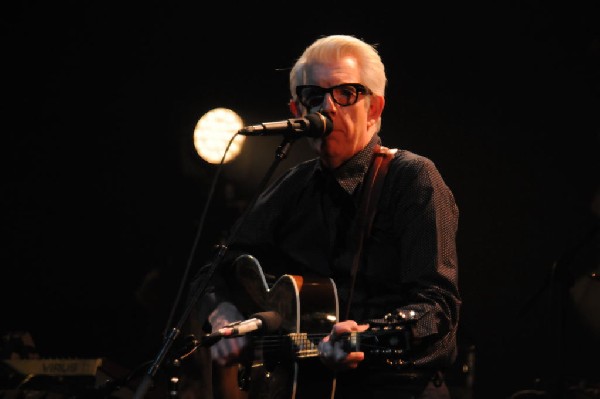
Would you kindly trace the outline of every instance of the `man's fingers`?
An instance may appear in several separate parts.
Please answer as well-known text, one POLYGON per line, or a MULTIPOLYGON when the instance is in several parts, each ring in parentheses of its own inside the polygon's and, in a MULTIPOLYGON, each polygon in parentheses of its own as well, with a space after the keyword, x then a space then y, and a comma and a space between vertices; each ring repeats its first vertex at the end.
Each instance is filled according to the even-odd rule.
POLYGON ((338 323, 333 326, 331 334, 335 337, 341 335, 345 333, 356 332, 361 332, 365 331, 369 328, 369 324, 357 324, 355 321, 349 320, 342 322, 338 323))
POLYGON ((212 359, 221 365, 228 365, 237 362, 241 353, 243 349, 246 345, 246 337, 239 337, 235 338, 231 338, 223 339, 214 344, 211 348, 211 353, 212 359))
POLYGON ((364 352, 351 352, 350 354, 349 352, 345 360, 346 363, 353 363, 362 362, 360 361, 364 360, 364 352))

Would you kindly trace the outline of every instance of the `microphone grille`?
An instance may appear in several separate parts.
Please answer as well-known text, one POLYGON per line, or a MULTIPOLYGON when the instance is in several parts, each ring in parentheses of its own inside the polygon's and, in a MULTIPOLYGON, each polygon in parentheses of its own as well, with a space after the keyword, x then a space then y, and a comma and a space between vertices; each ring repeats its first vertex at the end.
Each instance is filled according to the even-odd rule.
POLYGON ((307 132, 306 132, 308 136, 317 138, 326 136, 332 132, 333 128, 333 123, 331 119, 326 115, 317 112, 317 113, 308 114, 305 118, 309 121, 309 128, 307 132))

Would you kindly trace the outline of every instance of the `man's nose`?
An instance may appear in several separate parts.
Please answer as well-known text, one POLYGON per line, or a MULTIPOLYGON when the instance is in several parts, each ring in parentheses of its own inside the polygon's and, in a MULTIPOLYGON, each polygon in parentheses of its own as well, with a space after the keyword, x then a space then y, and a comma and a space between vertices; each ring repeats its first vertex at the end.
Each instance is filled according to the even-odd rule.
POLYGON ((330 111, 335 110, 336 106, 336 104, 332 97, 331 93, 326 93, 324 97, 323 101, 321 105, 320 110, 326 111, 330 111))

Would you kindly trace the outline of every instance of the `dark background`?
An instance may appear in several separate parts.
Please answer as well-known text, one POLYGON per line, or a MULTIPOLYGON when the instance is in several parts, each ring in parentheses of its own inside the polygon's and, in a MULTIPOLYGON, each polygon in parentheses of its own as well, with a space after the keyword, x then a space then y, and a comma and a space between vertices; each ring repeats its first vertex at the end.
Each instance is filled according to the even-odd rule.
MULTIPOLYGON (((210 206, 192 268, 209 259, 210 248, 225 234, 273 160, 279 138, 248 138, 240 158, 224 167, 211 202, 207 196, 218 168, 199 159, 192 148, 192 133, 198 118, 215 107, 232 108, 249 124, 288 119, 288 70, 304 47, 323 34, 349 33, 378 45, 389 79, 382 134, 386 146, 405 148, 434 159, 462 210, 458 240, 463 307, 460 331, 461 363, 470 346, 476 349, 476 397, 503 398, 523 389, 549 389, 553 382, 599 384, 599 283, 589 276, 598 270, 597 232, 599 167, 600 15, 592 3, 569 2, 556 7, 533 1, 491 5, 392 5, 366 4, 359 6, 333 1, 293 10, 263 9, 251 4, 191 5, 174 2, 28 2, 5 6, 1 15, 3 159, 0 332, 29 331, 42 357, 107 357, 130 368, 155 356, 192 249, 204 206, 210 206), (560 339, 561 314, 566 338, 560 339)), ((300 139, 280 169, 310 155, 300 139)))

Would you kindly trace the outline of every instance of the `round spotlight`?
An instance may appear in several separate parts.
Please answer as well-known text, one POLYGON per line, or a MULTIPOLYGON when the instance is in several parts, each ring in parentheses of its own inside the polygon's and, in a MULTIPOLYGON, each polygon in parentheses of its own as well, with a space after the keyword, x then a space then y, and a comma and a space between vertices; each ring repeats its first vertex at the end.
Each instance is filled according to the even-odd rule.
MULTIPOLYGON (((228 145, 235 133, 243 127, 243 122, 240 116, 232 110, 224 108, 215 108, 202 116, 198 121, 194 130, 194 147, 199 156, 206 161, 212 164, 217 164, 221 162, 228 145)), ((224 159, 225 163, 230 162, 238 156, 245 140, 245 136, 239 134, 231 144, 224 159)))

